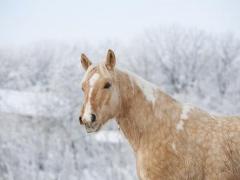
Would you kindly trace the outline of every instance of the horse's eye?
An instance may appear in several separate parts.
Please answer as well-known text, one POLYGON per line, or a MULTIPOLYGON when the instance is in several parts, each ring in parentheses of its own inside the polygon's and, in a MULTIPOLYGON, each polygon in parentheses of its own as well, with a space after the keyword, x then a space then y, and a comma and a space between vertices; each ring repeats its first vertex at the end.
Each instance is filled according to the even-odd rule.
POLYGON ((111 87, 111 85, 108 81, 106 84, 105 82, 104 89, 107 89, 111 87))

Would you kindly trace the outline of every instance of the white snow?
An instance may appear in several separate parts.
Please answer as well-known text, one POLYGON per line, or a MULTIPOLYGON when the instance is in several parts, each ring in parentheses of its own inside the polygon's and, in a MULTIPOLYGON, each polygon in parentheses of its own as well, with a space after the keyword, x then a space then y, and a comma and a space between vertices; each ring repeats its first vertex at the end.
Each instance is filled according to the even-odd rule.
POLYGON ((184 126, 183 128, 184 124, 183 120, 181 120, 177 123, 176 128, 177 131, 184 130, 184 126))
POLYGON ((19 114, 23 115, 40 116, 52 116, 57 117, 62 116, 69 110, 68 107, 68 103, 69 103, 67 99, 61 96, 57 96, 56 94, 50 93, 40 93, 21 91, 10 90, 0 89, 0 112, 9 113, 19 114))
POLYGON ((188 119, 188 113, 195 107, 189 104, 184 104, 182 108, 182 111, 180 119, 184 120, 188 119))
POLYGON ((173 143, 171 145, 173 150, 175 151, 173 152, 177 152, 176 145, 177 144, 173 143))
POLYGON ((177 131, 184 130, 184 121, 188 119, 188 115, 194 107, 195 106, 193 106, 189 104, 184 104, 182 107, 182 112, 180 116, 180 119, 176 126, 176 129, 177 131))
POLYGON ((119 132, 113 131, 107 131, 102 130, 98 132, 93 135, 92 137, 97 141, 105 143, 117 143, 117 144, 121 142, 123 142, 123 138, 121 134, 119 132))

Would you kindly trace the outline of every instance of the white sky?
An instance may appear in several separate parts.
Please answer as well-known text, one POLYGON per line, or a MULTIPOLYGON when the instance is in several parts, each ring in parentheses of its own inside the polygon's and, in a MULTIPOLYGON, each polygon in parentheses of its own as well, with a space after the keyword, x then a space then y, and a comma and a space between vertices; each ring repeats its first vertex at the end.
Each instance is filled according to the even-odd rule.
POLYGON ((113 39, 126 40, 145 30, 160 26, 164 27, 166 26, 177 25, 188 28, 198 28, 212 33, 227 32, 231 32, 240 37, 240 0, 117 0, 64 0, 0 0, 0 45, 20 45, 32 42, 51 39, 58 40, 65 40, 69 41, 82 39, 93 42, 109 39, 113 39))

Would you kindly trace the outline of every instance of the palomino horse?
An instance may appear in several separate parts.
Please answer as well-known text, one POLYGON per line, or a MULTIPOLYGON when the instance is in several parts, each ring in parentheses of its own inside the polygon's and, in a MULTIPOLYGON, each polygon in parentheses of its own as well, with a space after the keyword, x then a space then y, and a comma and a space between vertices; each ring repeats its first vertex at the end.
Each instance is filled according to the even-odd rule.
POLYGON ((182 104, 161 91, 158 87, 131 73, 115 68, 116 60, 113 50, 109 50, 105 61, 97 66, 93 66, 89 59, 83 53, 81 57, 81 63, 86 72, 82 81, 82 88, 84 92, 84 102, 79 120, 82 125, 84 125, 88 133, 97 131, 110 119, 115 118, 121 129, 128 140, 134 151, 137 163, 137 170, 138 176, 141 180, 196 179, 218 180, 233 179, 240 179, 240 117, 224 117, 214 116, 196 107, 191 106, 187 104, 182 104))

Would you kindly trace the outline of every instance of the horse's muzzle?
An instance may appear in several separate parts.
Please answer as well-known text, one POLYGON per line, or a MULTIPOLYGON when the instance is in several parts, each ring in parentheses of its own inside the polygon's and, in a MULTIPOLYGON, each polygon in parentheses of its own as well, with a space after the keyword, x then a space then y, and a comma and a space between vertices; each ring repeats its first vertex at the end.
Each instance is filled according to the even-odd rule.
POLYGON ((89 133, 98 131, 100 129, 101 125, 97 123, 96 119, 96 115, 92 114, 91 115, 91 121, 89 122, 85 120, 83 120, 82 116, 79 116, 79 119, 80 125, 84 125, 86 129, 87 132, 89 133))

